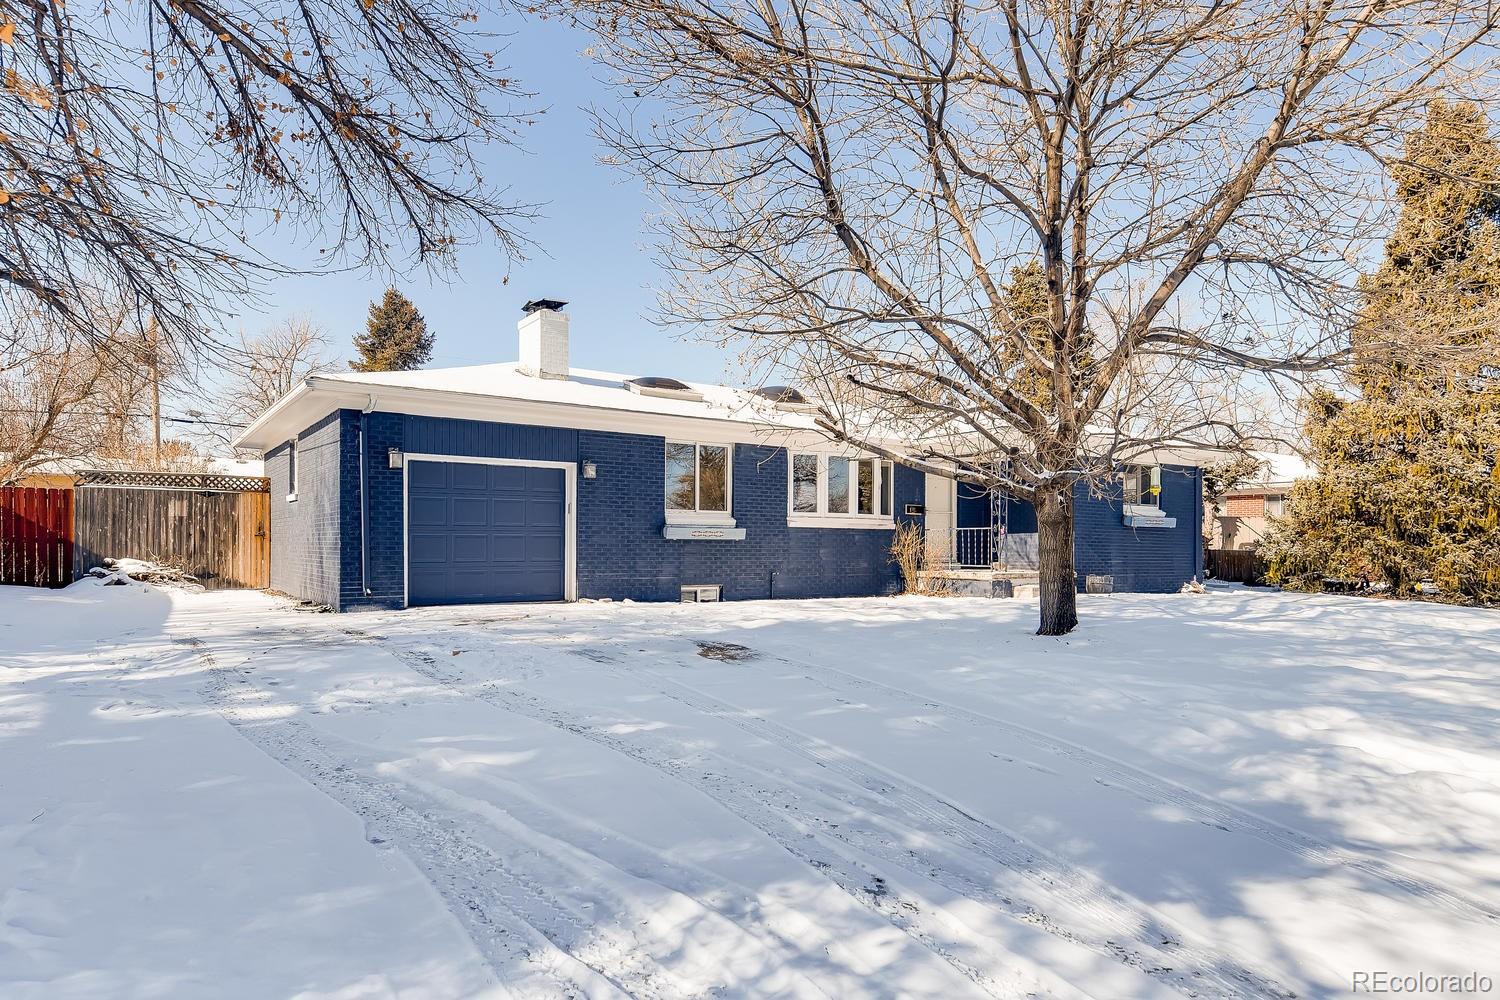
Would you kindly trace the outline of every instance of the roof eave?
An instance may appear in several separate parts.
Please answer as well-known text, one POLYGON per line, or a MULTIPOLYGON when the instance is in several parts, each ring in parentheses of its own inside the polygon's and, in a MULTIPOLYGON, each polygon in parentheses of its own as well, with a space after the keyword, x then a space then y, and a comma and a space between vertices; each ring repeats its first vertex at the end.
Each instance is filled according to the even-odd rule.
MULTIPOLYGON (((234 441, 236 447, 265 452, 328 413, 343 408, 410 413, 419 415, 662 436, 678 435, 747 443, 732 429, 741 428, 779 446, 826 447, 833 439, 815 428, 791 426, 753 416, 719 416, 658 413, 551 400, 537 400, 437 388, 393 385, 313 375, 267 410, 234 441)), ((880 443, 894 447, 902 443, 894 439, 880 443)))

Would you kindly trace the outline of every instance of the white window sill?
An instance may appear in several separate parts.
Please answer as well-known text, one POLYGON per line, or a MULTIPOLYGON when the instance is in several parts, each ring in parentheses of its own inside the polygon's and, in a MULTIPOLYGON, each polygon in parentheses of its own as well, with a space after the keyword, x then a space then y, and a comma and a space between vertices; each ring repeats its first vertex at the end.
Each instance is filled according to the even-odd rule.
POLYGON ((294 502, 298 499, 298 495, 295 491, 286 495, 286 502, 294 502))
POLYGON ((890 530, 894 528, 894 519, 888 515, 788 513, 788 528, 834 528, 879 529, 890 530))
POLYGON ((740 541, 745 539, 747 529, 729 526, 698 523, 690 524, 667 523, 663 528, 662 534, 665 539, 684 541, 740 541))
POLYGON ((665 523, 673 525, 735 527, 737 523, 733 516, 726 512, 704 512, 684 510, 666 510, 665 515, 665 523))
POLYGON ((1162 517, 1162 512, 1160 506, 1156 505, 1124 503, 1123 506, 1123 513, 1127 516, 1162 517))

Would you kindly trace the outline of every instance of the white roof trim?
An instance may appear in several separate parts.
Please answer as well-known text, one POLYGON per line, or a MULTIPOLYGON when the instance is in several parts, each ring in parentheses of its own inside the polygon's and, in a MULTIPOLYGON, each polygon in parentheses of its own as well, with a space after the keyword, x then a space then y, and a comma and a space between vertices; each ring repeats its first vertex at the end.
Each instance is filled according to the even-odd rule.
POLYGON ((540 426, 627 433, 695 440, 712 440, 754 443, 762 437, 767 445, 808 448, 827 446, 831 438, 819 431, 742 418, 664 414, 559 401, 533 400, 433 388, 384 385, 313 375, 277 402, 235 440, 235 447, 269 451, 335 410, 351 409, 540 426))

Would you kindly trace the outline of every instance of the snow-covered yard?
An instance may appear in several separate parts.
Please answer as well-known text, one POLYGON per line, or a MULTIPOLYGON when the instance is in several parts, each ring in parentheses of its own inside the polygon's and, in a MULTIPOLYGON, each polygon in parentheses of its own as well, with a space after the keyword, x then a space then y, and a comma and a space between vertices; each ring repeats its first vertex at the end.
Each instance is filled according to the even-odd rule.
POLYGON ((392 996, 1203 997, 1341 996, 1359 971, 1484 973, 1500 981, 1500 615, 1473 610, 1245 592, 1084 599, 1082 629, 1066 641, 1035 638, 1032 602, 908 599, 675 606, 612 604, 472 608, 342 616, 307 614, 259 593, 192 594, 84 583, 59 593, 0 587, 0 997, 392 996))

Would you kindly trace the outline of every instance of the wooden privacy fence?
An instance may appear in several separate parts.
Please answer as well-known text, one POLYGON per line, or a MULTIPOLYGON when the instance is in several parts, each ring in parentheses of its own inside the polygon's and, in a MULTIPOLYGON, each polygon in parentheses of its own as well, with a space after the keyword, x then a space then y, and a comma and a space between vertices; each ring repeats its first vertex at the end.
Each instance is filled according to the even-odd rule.
POLYGON ((50 587, 64 587, 74 579, 73 510, 72 491, 63 489, 13 487, 0 487, 0 583, 50 587))
POLYGON ((1225 581, 1254 584, 1262 582, 1266 569, 1266 564, 1256 551, 1248 549, 1231 550, 1210 548, 1205 551, 1207 575, 1212 578, 1225 581))
POLYGON ((76 490, 75 532, 78 570, 84 572, 108 558, 138 558, 176 567, 193 576, 207 589, 262 588, 269 586, 269 485, 263 478, 144 473, 83 473, 76 490))

